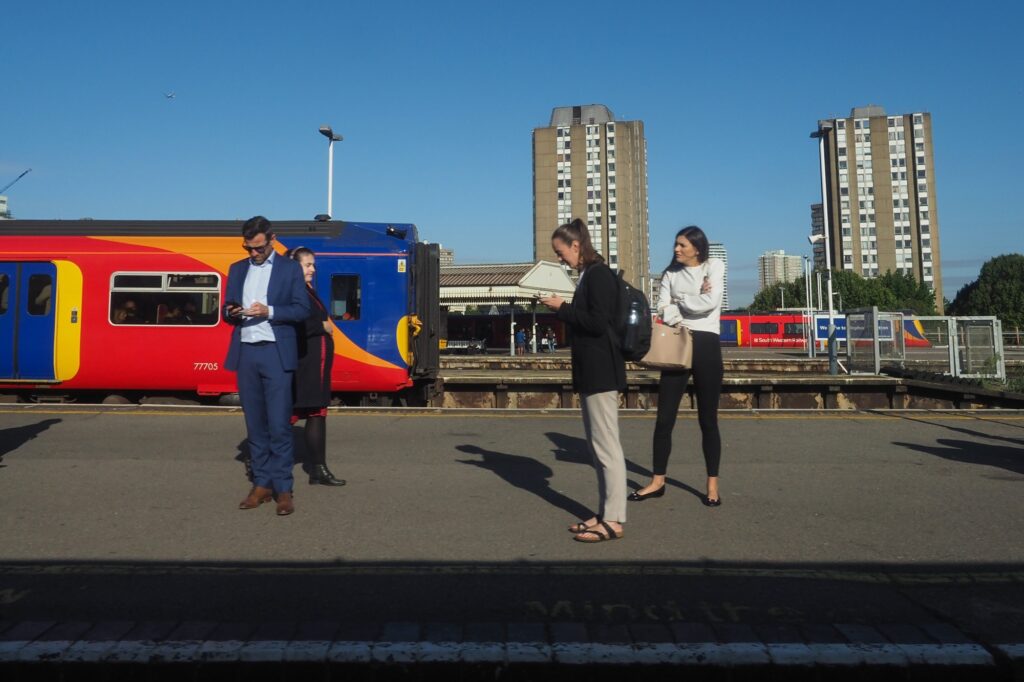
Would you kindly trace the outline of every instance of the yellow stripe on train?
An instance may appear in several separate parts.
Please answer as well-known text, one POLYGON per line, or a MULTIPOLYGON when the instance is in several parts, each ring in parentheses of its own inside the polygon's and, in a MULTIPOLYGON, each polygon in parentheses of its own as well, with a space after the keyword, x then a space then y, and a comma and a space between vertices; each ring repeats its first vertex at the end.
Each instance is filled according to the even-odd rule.
POLYGON ((83 284, 83 276, 79 267, 70 261, 57 260, 53 262, 57 271, 55 311, 54 359, 55 377, 56 381, 66 381, 75 377, 80 367, 83 284))

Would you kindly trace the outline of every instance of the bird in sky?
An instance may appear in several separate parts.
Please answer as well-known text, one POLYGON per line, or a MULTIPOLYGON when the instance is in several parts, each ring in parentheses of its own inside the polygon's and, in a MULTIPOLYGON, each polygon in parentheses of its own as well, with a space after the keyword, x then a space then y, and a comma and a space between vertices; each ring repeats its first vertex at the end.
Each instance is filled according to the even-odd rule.
POLYGON ((175 98, 176 94, 173 91, 168 93, 164 93, 164 95, 166 99, 171 100, 175 98))

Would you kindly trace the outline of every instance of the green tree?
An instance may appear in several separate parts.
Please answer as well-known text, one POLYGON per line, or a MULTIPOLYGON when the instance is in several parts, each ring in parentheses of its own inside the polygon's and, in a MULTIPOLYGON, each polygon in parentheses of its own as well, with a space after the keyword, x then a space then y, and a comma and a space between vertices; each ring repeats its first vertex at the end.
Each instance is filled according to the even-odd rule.
POLYGON ((966 285, 960 289, 948 309, 948 314, 965 316, 974 315, 995 315, 1008 327, 1024 327, 1024 254, 1004 254, 991 259, 982 266, 978 279, 966 285))
POLYGON ((778 282, 763 289, 757 293, 749 307, 750 311, 774 311, 783 307, 790 308, 802 308, 805 304, 805 297, 804 278, 800 277, 795 282, 778 282))
POLYGON ((910 272, 896 273, 888 271, 876 280, 891 296, 891 302, 886 303, 885 310, 911 310, 917 315, 936 315, 934 294, 924 282, 917 280, 910 272))
MULTIPOLYGON (((912 274, 888 273, 878 278, 866 279, 851 271, 833 270, 832 277, 835 310, 839 311, 876 306, 881 310, 893 311, 900 310, 912 310, 916 315, 935 315, 934 295, 925 284, 916 280, 912 274)), ((760 291, 750 306, 751 310, 772 311, 782 307, 783 291, 787 308, 802 307, 805 301, 804 278, 802 277, 791 283, 777 283, 760 291)), ((822 272, 822 296, 827 298, 827 282, 822 272)), ((812 279, 812 290, 817 291, 816 274, 812 279)), ((828 309, 827 300, 821 300, 822 309, 828 309)), ((818 298, 813 295, 815 306, 818 298)))

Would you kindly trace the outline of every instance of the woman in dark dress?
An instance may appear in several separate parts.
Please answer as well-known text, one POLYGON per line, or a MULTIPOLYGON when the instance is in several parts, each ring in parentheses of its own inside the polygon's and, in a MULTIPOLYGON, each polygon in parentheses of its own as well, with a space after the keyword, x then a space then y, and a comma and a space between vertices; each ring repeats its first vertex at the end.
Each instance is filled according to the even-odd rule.
POLYGON ((326 465, 326 423, 327 407, 331 400, 331 375, 334 353, 332 326, 327 309, 316 294, 313 284, 315 273, 315 253, 306 247, 299 247, 289 252, 289 256, 301 264, 312 311, 299 329, 299 361, 293 388, 294 400, 292 423, 305 418, 305 442, 310 474, 309 483, 333 486, 344 486, 346 481, 335 477, 326 465))

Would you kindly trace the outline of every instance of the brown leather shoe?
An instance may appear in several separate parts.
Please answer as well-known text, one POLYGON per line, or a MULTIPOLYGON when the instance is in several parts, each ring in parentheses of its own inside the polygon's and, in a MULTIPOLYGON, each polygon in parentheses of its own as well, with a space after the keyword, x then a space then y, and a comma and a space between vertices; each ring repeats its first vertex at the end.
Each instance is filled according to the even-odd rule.
POLYGON ((272 490, 268 488, 258 486, 254 486, 247 497, 239 504, 239 509, 245 510, 256 508, 262 504, 271 501, 272 497, 272 490))
POLYGON ((291 492, 282 492, 277 494, 277 506, 276 513, 280 516, 291 515, 295 510, 292 494, 291 492))

